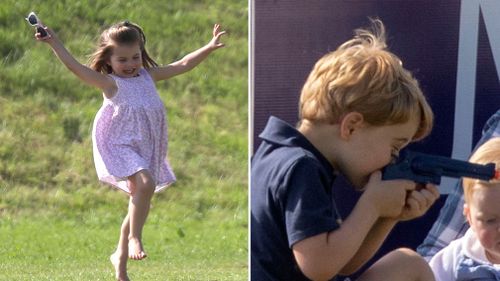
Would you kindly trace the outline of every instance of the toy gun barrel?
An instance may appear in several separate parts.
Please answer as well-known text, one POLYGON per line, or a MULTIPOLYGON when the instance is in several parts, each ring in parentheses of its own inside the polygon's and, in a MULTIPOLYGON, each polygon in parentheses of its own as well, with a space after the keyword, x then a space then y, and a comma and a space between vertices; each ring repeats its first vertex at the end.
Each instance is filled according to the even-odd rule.
POLYGON ((418 183, 427 183, 440 184, 442 176, 457 178, 464 177, 479 179, 487 181, 498 177, 498 171, 495 171, 495 163, 490 163, 485 165, 477 164, 445 157, 408 151, 406 151, 396 162, 385 167, 382 172, 382 180, 399 179, 407 179, 412 180, 418 183))

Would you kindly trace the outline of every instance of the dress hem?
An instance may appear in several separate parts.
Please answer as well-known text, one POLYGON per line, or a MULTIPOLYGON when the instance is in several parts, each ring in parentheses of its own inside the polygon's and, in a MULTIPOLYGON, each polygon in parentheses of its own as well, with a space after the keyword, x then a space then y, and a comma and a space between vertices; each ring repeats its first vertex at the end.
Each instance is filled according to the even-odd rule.
MULTIPOLYGON (((122 191, 130 195, 131 193, 128 187, 129 186, 125 186, 118 184, 121 182, 125 182, 128 177, 137 173, 140 171, 144 170, 148 170, 150 169, 140 167, 142 168, 140 168, 135 170, 135 172, 134 172, 129 175, 121 177, 111 175, 100 177, 99 178, 100 182, 122 191)), ((176 182, 175 176, 173 176, 174 178, 171 182, 166 181, 162 182, 156 185, 155 188, 154 193, 157 193, 169 187, 174 183, 176 182)))
MULTIPOLYGON (((107 185, 114 188, 115 189, 122 191, 128 194, 129 195, 131 194, 128 188, 126 189, 119 186, 113 183, 109 182, 105 180, 99 180, 100 183, 107 185)), ((175 183, 175 181, 171 182, 162 183, 160 184, 155 186, 155 190, 154 193, 157 193, 162 191, 166 189, 175 183)))

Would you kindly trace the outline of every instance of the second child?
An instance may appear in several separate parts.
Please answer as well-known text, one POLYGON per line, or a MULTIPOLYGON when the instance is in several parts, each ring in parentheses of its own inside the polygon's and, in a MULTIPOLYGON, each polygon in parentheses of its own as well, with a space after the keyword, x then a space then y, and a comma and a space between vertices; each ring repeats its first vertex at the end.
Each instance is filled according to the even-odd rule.
MULTIPOLYGON (((430 265, 433 270, 438 281, 445 281, 500 280, 500 274, 500 180, 485 181, 468 178, 463 178, 464 202, 463 213, 470 226, 464 236, 452 242, 430 259, 430 265)), ((470 158, 470 162, 481 164, 494 163, 500 170, 500 138, 496 137, 489 140, 479 147, 470 158)))

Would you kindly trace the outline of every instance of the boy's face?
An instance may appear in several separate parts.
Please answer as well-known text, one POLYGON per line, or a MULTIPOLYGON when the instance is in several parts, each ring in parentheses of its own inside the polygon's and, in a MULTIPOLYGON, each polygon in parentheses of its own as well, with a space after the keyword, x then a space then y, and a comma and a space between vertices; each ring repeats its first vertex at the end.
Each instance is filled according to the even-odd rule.
POLYGON ((109 62, 108 62, 113 70, 113 73, 118 76, 124 78, 134 77, 138 75, 139 71, 142 66, 142 59, 140 47, 138 43, 129 45, 127 44, 116 45, 113 50, 113 53, 110 58, 109 62))
POLYGON ((343 159, 340 164, 342 173, 349 179, 354 186, 360 189, 364 188, 371 174, 389 164, 394 158, 398 156, 400 150, 404 147, 411 141, 417 130, 420 120, 416 117, 403 124, 381 126, 369 126, 365 124, 359 128, 355 129, 347 142, 343 159))
POLYGON ((475 233, 481 244, 485 250, 485 254, 491 263, 500 264, 500 183, 487 187, 483 186, 479 183, 473 187, 474 189, 470 202, 464 205, 464 213, 472 229, 475 233))

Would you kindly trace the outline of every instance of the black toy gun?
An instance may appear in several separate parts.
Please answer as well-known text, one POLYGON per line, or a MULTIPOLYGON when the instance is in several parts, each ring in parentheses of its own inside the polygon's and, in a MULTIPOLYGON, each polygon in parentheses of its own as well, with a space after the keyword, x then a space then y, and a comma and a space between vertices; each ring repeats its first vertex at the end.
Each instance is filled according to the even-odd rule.
POLYGON ((471 163, 466 161, 457 160, 445 157, 415 152, 410 151, 406 151, 399 156, 396 162, 385 167, 382 171, 382 180, 401 179, 407 179, 421 184, 432 183, 436 185, 440 184, 442 176, 457 178, 466 177, 488 181, 492 179, 500 179, 500 170, 495 170, 495 164, 491 163, 484 165, 471 163))

